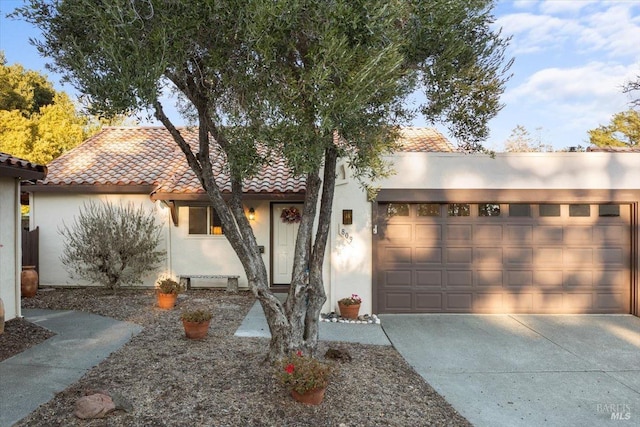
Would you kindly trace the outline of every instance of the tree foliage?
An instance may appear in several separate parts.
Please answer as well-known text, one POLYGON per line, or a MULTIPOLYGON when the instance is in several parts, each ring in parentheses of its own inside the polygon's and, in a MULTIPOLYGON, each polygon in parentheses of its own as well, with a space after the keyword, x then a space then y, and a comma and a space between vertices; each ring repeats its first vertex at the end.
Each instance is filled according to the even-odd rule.
POLYGON ((123 206, 107 202, 99 204, 91 202, 81 208, 78 216, 70 226, 64 225, 58 230, 65 240, 61 261, 72 276, 101 284, 115 291, 122 286, 142 283, 142 277, 159 266, 165 255, 165 250, 158 250, 162 226, 158 224, 153 213, 145 211, 142 207, 136 208, 131 204, 123 206))
POLYGON ((475 149, 487 135, 487 121, 497 113, 510 62, 503 59, 507 40, 491 28, 493 0, 251 0, 59 0, 31 0, 17 13, 42 29, 43 39, 37 45, 41 53, 52 58, 54 67, 91 99, 93 111, 104 114, 149 108, 169 130, 220 216, 229 241, 241 260, 250 284, 264 308, 272 335, 269 357, 274 361, 298 347, 312 352, 316 346, 319 313, 326 299, 322 271, 331 215, 337 157, 345 157, 360 176, 374 177, 385 171, 380 157, 394 148, 397 126, 420 112, 433 121, 443 119, 465 148, 475 149), (290 291, 284 305, 269 290, 267 271, 243 207, 242 181, 276 156, 285 158, 291 170, 307 179, 304 207, 298 234, 290 291), (199 127, 199 147, 194 152, 165 113, 159 97, 169 87, 181 96, 184 111, 199 127), (226 157, 231 175, 232 195, 224 197, 214 178, 209 155, 222 152, 226 157), (405 102, 415 91, 425 95, 425 102, 413 110, 405 102))
POLYGON ((638 96, 631 100, 631 105, 636 108, 640 107, 640 75, 638 75, 635 80, 631 80, 624 85, 623 89, 623 93, 626 93, 632 96, 638 96))
POLYGON ((504 144, 505 148, 505 152, 549 152, 553 151, 553 147, 550 145, 543 142, 541 135, 541 128, 537 128, 537 136, 532 136, 528 129, 521 125, 517 125, 512 131, 509 137, 504 144))
POLYGON ((595 129, 588 131, 590 139, 590 143, 597 146, 616 146, 620 147, 631 146, 636 146, 640 145, 640 112, 632 110, 618 113, 614 115, 608 125, 602 125, 595 129))

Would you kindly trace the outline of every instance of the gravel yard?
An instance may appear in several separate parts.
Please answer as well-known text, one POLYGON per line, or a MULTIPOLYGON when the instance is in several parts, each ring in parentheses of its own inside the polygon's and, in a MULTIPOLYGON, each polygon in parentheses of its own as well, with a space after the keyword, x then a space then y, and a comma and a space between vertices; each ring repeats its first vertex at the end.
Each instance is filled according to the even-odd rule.
MULTIPOLYGON (((276 377, 274 369, 263 362, 268 346, 267 338, 235 338, 234 333, 255 300, 251 293, 228 294, 221 290, 191 290, 181 295, 174 310, 166 311, 155 308, 155 296, 152 290, 120 290, 117 295, 103 289, 40 289, 36 297, 23 301, 23 307, 80 310, 140 324, 145 329, 127 344, 53 399, 16 425, 21 426, 342 426, 466 426, 471 425, 412 370, 392 347, 326 342, 320 342, 319 357, 330 347, 346 350, 353 356, 352 362, 335 362, 338 368, 327 390, 324 402, 318 406, 306 406, 294 401, 276 377), (78 398, 96 389, 121 395, 134 408, 128 412, 116 410, 103 419, 84 421, 73 416, 74 404, 78 398), (208 338, 202 341, 192 341, 185 338, 179 316, 184 309, 197 307, 210 308, 214 314, 208 338)), ((45 338, 47 332, 24 321, 13 321, 0 338, 0 361, 5 358, 45 338)), ((369 325, 356 325, 365 329, 369 325)))

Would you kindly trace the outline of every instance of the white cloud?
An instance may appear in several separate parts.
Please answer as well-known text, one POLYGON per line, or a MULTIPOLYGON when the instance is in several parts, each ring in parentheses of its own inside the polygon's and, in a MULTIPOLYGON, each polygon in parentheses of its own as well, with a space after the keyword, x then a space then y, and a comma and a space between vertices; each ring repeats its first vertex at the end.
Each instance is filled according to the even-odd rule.
POLYGON ((547 14, 570 13, 575 13, 580 11, 584 8, 590 5, 597 3, 597 1, 577 0, 547 0, 539 3, 539 8, 543 13, 547 14))
POLYGON ((559 18, 528 13, 518 13, 502 16, 496 20, 496 25, 502 28, 505 35, 513 35, 511 45, 516 53, 529 53, 547 50, 556 46, 558 47, 567 40, 575 37, 575 34, 580 32, 580 28, 576 23, 559 18))

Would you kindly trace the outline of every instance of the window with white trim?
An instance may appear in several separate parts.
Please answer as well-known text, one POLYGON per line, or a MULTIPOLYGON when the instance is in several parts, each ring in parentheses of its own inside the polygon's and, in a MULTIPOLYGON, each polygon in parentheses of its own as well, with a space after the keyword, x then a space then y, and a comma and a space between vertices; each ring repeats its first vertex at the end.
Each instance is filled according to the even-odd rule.
POLYGON ((188 231, 190 235, 220 235, 224 234, 224 229, 219 217, 216 212, 212 207, 189 206, 189 229, 188 231))

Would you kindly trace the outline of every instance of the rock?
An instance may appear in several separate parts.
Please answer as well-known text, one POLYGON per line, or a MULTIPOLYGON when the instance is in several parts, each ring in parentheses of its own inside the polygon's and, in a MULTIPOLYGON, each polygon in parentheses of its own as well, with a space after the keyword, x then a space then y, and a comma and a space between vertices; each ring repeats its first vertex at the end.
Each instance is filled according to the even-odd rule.
POLYGON ((352 357, 348 351, 346 350, 334 348, 329 348, 326 352, 324 357, 328 359, 331 359, 345 361, 351 361, 352 357))
POLYGON ((101 393, 98 393, 87 396, 83 396, 76 402, 75 406, 74 415, 81 419, 103 418, 110 412, 116 409, 116 406, 110 396, 101 393))

